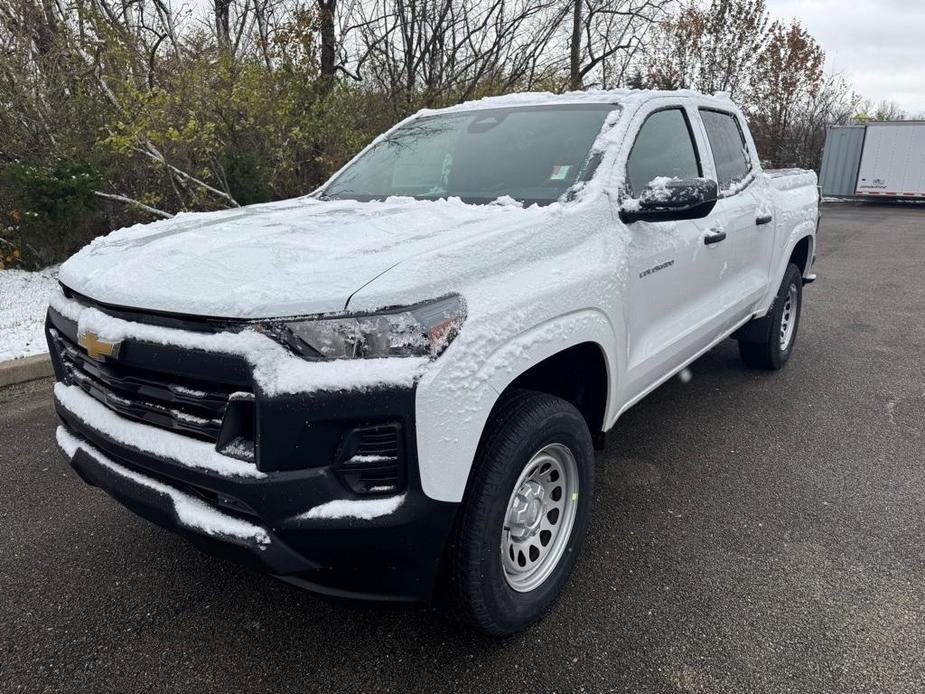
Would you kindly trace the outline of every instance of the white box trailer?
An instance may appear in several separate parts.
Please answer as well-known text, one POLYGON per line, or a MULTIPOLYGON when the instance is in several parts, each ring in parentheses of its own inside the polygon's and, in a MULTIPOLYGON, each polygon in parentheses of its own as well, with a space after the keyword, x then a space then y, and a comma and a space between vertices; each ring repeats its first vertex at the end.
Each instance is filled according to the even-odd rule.
POLYGON ((864 198, 879 197, 925 200, 925 121, 889 121, 872 123, 862 126, 841 126, 828 129, 820 177, 823 196, 864 198))

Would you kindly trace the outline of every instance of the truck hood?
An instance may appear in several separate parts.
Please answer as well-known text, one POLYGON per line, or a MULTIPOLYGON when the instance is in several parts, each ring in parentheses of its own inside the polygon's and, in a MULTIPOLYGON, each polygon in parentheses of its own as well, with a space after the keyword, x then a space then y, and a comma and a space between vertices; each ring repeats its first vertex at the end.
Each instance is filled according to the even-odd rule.
MULTIPOLYGON (((396 197, 380 202, 330 201, 300 198, 211 213, 182 214, 172 219, 123 229, 97 239, 62 265, 59 276, 65 287, 99 302, 116 306, 201 316, 253 319, 343 311, 354 293, 379 276, 409 258, 437 250, 444 246, 479 245, 489 237, 535 226, 550 208, 524 208, 512 201, 472 206, 457 200, 424 201, 396 197)), ((465 274, 472 268, 459 268, 465 274)))

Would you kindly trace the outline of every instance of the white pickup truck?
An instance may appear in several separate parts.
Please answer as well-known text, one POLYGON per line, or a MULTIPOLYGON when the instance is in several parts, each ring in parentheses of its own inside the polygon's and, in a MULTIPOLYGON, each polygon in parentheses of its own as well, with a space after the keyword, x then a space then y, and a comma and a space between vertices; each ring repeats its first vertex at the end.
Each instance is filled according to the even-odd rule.
POLYGON ((79 475, 147 518, 183 535, 198 546, 319 592, 375 599, 428 600, 443 586, 463 616, 491 635, 510 634, 540 618, 561 592, 575 565, 591 511, 595 448, 628 408, 723 339, 736 337, 746 366, 779 370, 794 350, 804 285, 811 281, 819 212, 815 174, 805 171, 763 172, 743 117, 731 100, 688 92, 603 91, 557 95, 519 94, 418 113, 375 140, 319 190, 304 198, 168 220, 115 232, 80 251, 60 268, 61 293, 52 298, 46 329, 57 378, 58 443, 79 475))

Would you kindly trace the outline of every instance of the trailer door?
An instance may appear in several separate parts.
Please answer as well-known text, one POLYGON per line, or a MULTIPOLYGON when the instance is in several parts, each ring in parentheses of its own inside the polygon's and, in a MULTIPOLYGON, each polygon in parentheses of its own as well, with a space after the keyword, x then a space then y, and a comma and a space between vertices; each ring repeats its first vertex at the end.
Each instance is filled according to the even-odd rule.
POLYGON ((819 180, 823 196, 830 197, 854 197, 855 193, 864 140, 865 126, 833 126, 828 128, 819 180))
POLYGON ((867 128, 856 193, 856 195, 915 198, 920 199, 925 198, 925 122, 870 123, 867 128))

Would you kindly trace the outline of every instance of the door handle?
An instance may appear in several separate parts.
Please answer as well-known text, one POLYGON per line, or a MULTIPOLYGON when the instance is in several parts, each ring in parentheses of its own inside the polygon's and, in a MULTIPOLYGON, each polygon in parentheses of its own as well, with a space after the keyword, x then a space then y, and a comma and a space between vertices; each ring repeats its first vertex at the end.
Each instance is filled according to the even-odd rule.
POLYGON ((726 239, 727 235, 726 232, 717 230, 710 230, 705 234, 704 238, 704 242, 706 245, 710 245, 718 243, 726 239))
POLYGON ((765 225, 771 223, 774 217, 770 214, 765 215, 759 215, 755 221, 756 225, 765 225))

